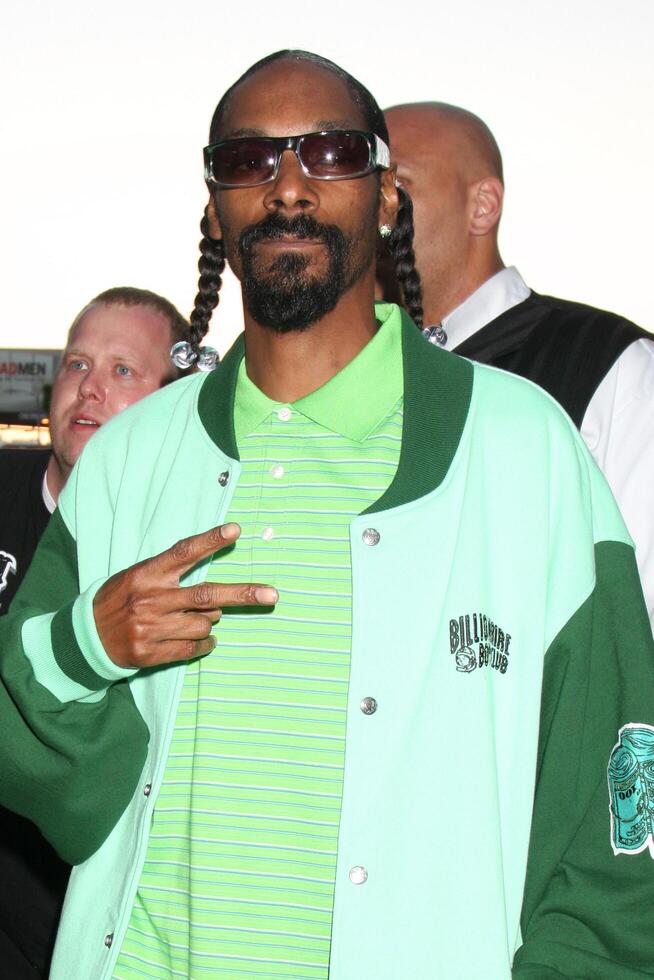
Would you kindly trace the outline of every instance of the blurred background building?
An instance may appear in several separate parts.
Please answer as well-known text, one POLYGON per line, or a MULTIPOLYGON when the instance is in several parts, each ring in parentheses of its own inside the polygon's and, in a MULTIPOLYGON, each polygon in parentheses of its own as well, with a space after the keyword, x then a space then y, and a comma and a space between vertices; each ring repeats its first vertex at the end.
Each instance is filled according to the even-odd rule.
POLYGON ((61 351, 52 349, 0 349, 0 448, 4 445, 49 445, 48 415, 53 382, 60 361, 61 351))

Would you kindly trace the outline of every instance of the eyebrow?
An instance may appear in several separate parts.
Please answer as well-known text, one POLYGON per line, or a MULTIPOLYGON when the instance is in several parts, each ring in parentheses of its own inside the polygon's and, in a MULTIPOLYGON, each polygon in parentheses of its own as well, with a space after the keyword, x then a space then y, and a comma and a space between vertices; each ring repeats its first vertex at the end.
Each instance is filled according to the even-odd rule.
POLYGON ((328 120, 321 120, 316 123, 316 131, 343 130, 360 130, 360 124, 350 119, 328 120))
MULTIPOLYGON (((341 120, 320 120, 314 123, 310 129, 305 130, 305 133, 310 133, 323 131, 342 130, 346 131, 353 130, 359 130, 359 125, 350 120, 339 119, 341 120)), ((259 128, 251 127, 243 127, 231 130, 224 134, 218 142, 221 142, 234 139, 251 138, 273 138, 271 134, 259 128)), ((304 135, 303 133, 287 134, 290 135, 304 135)))
POLYGON ((234 139, 253 137, 265 137, 269 135, 265 131, 255 128, 251 128, 243 127, 228 132, 222 136, 219 142, 234 139))

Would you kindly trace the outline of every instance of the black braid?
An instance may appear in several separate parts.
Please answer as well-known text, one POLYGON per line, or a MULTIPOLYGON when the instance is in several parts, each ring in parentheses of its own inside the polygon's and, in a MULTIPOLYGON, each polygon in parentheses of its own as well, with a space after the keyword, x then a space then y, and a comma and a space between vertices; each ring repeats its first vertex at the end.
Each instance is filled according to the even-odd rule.
POLYGON ((420 275, 416 267, 413 245, 414 233, 412 200, 404 188, 398 187, 398 194, 400 203, 396 225, 388 239, 388 248, 395 264, 395 276, 401 288, 405 308, 418 327, 422 329, 423 321, 422 288, 420 275))
POLYGON ((213 239, 209 233, 209 221, 206 208, 200 227, 203 236, 199 244, 201 255, 198 264, 199 273, 198 292, 195 298, 193 311, 190 316, 190 341, 196 353, 201 342, 208 330, 212 314, 219 301, 219 293, 222 283, 221 277, 225 267, 225 257, 222 239, 213 239))

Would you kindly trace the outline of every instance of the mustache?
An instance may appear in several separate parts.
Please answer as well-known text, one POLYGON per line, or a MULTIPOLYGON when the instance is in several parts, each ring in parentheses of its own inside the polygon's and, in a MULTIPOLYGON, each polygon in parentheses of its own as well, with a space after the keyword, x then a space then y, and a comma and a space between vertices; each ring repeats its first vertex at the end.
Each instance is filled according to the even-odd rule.
POLYGON ((289 235, 299 240, 306 239, 317 240, 330 244, 335 237, 339 238, 343 234, 335 226, 323 225, 309 215, 298 215, 293 218, 285 218, 277 213, 271 213, 261 221, 246 227, 239 237, 239 248, 241 255, 246 254, 258 243, 267 240, 278 240, 289 235))

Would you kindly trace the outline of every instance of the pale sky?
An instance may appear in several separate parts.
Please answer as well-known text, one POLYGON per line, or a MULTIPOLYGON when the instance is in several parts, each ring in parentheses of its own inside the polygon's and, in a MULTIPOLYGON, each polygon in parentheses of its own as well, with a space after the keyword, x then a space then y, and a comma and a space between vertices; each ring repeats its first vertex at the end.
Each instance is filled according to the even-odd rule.
MULTIPOLYGON (((72 317, 96 293, 113 285, 135 285, 160 291, 188 314, 196 291, 198 226, 205 200, 201 155, 213 109, 224 89, 257 58, 281 47, 305 47, 332 58, 365 82, 382 105, 433 98, 465 106, 483 117, 495 132, 504 155, 507 191, 501 239, 503 255, 537 290, 619 311, 652 330, 654 325, 649 246, 654 210, 650 188, 654 164, 653 58, 654 4, 651 0, 551 0, 545 3, 516 0, 460 0, 456 3, 331 1, 325 4, 238 2, 116 0, 102 5, 80 0, 4 0, 0 46, 0 106, 3 123, 0 193, 0 255, 4 279, 0 346, 60 347, 72 317)), ((241 328, 238 284, 227 281, 210 338, 222 352, 241 328)))

